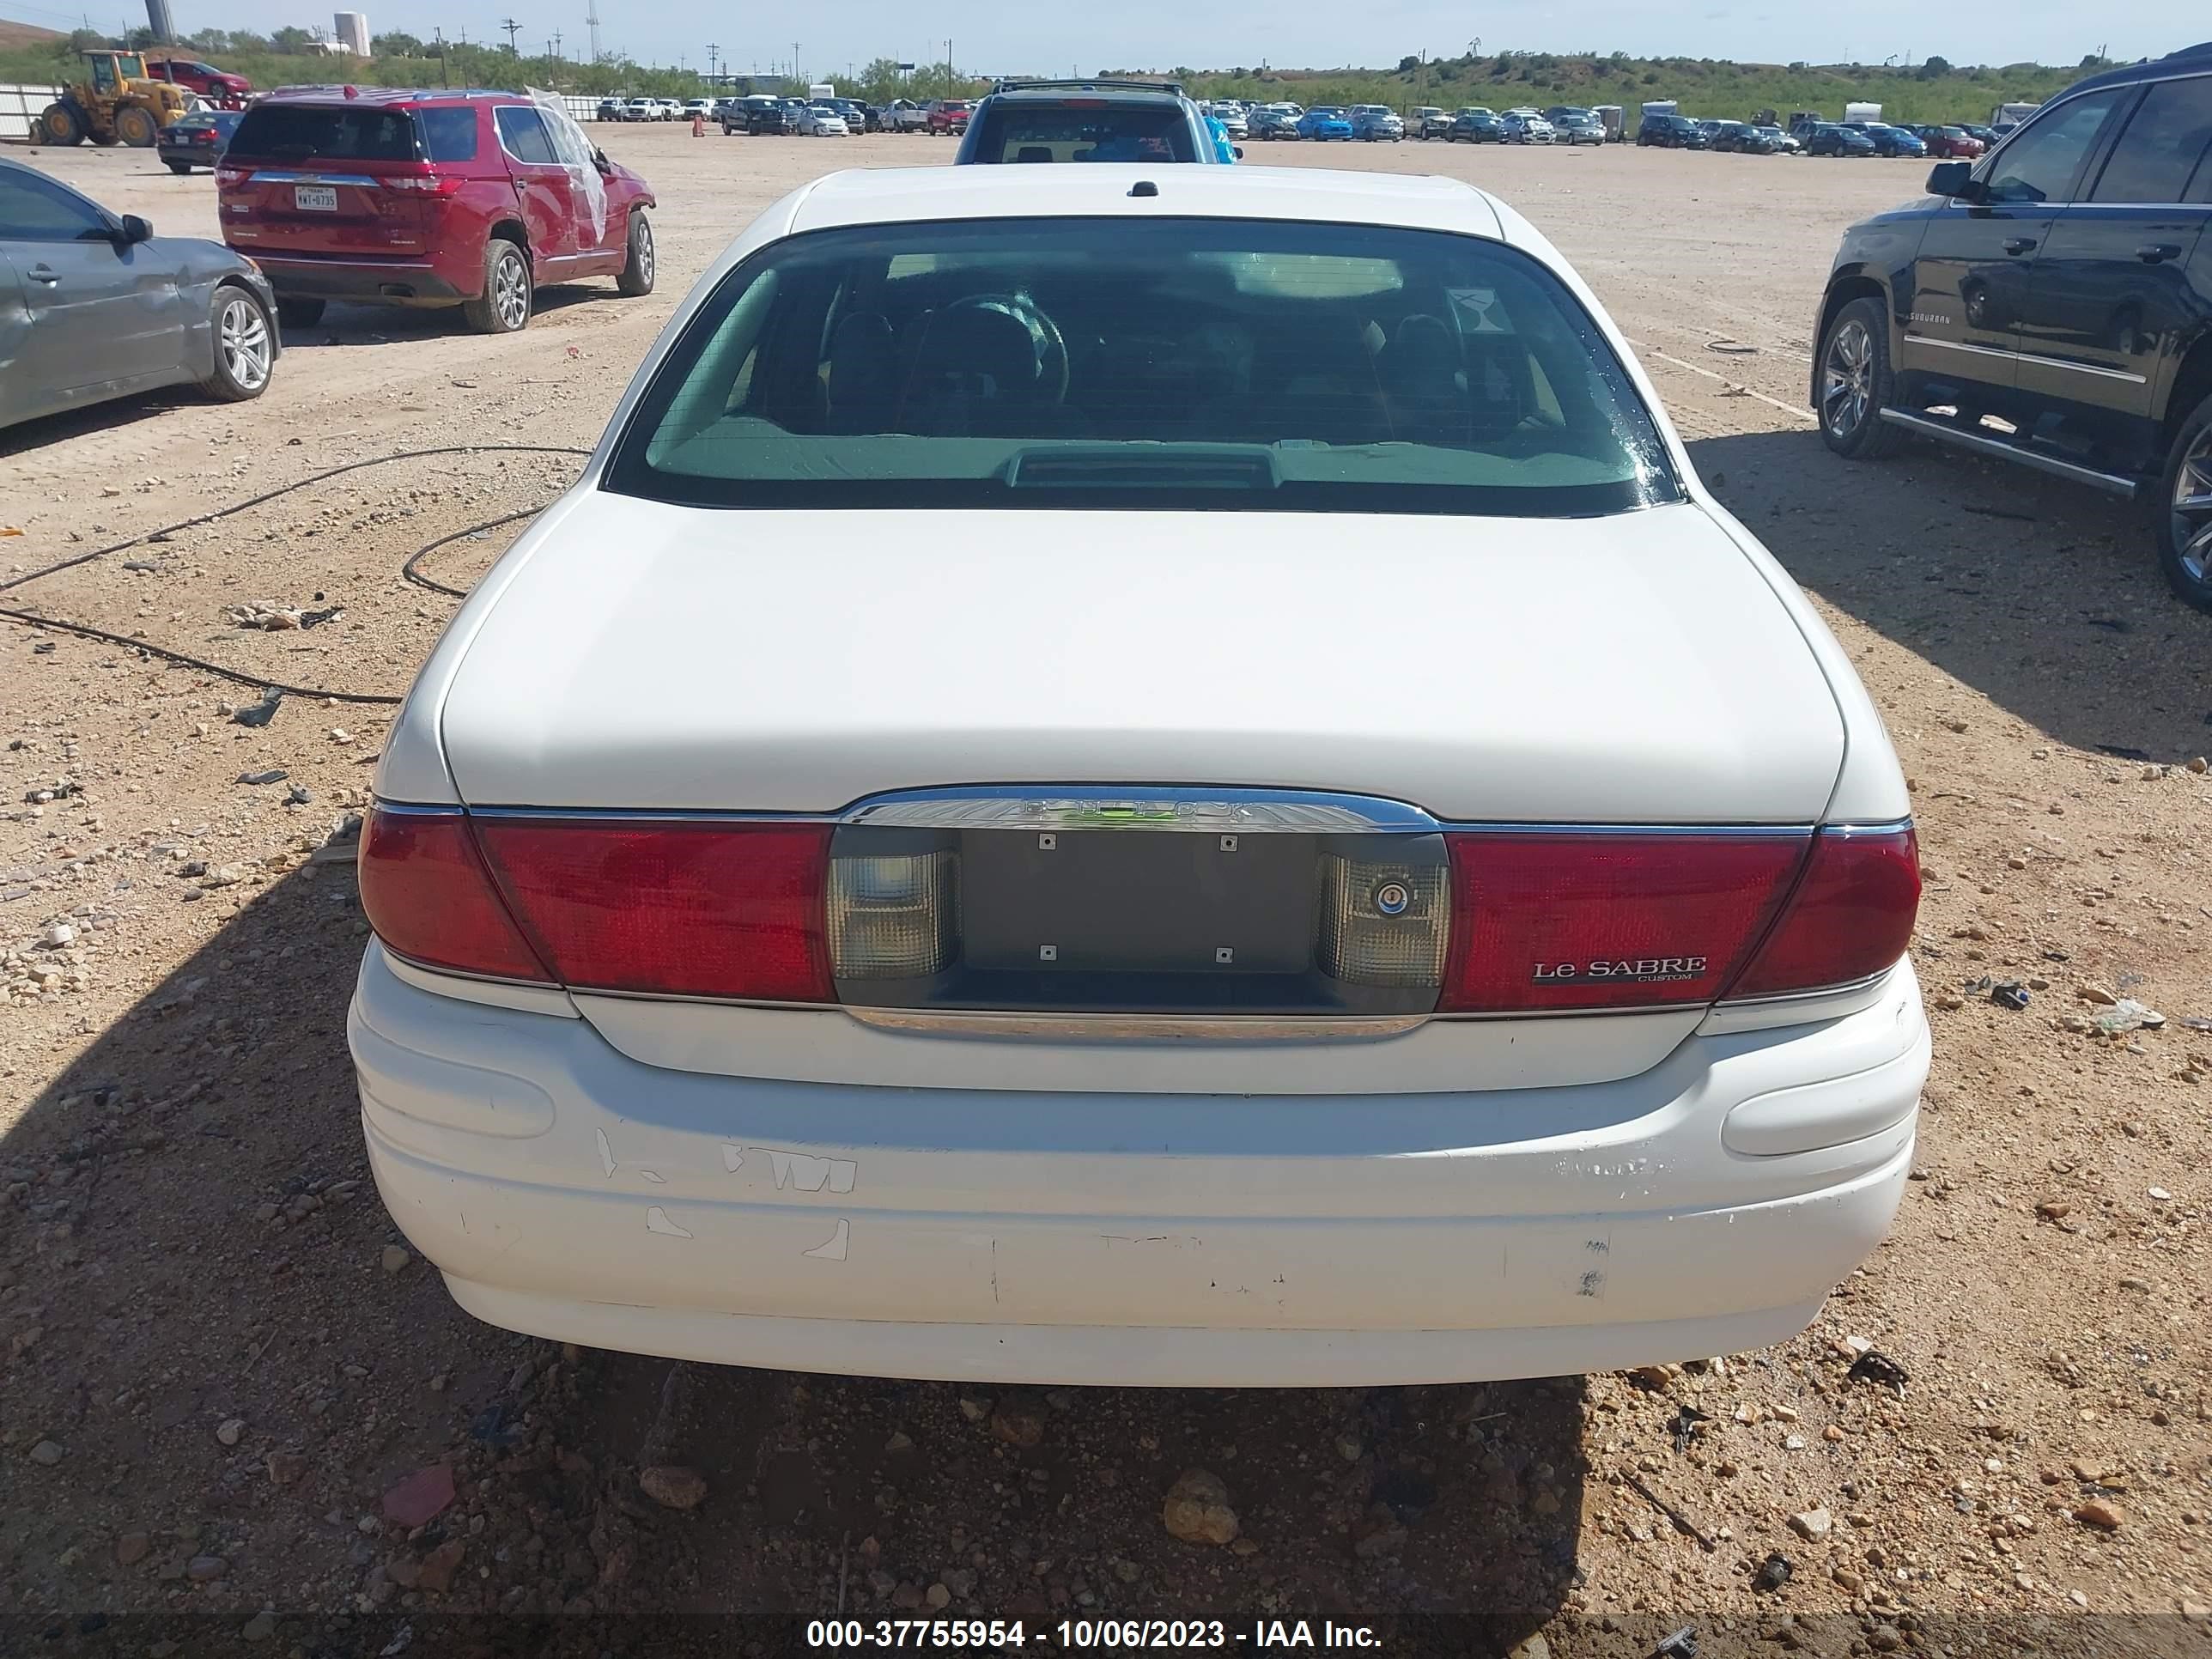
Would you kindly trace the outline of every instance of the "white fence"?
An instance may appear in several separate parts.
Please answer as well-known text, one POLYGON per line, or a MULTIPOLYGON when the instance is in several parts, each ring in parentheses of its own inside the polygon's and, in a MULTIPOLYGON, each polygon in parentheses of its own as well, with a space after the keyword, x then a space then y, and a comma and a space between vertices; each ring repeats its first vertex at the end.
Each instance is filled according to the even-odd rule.
POLYGON ((41 112, 57 98, 58 89, 52 85, 0 84, 0 141, 23 141, 30 138, 41 112))

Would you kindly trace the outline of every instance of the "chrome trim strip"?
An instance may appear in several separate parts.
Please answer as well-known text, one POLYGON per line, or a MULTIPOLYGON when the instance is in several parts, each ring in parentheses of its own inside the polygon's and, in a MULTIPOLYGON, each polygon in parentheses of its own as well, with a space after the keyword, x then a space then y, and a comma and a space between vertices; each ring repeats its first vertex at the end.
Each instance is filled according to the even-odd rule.
POLYGON ((845 810, 839 820, 847 824, 956 829, 1126 830, 1198 833, 1434 833, 1443 826, 1421 808, 1384 798, 1280 789, 1206 789, 1080 786, 990 786, 902 791, 865 799, 845 810))
POLYGON ((1908 343, 1948 349, 2012 359, 2019 362, 2060 368, 2139 385, 2147 383, 2146 377, 2130 372, 2070 362, 2037 354, 2026 353, 1960 342, 1946 341, 1909 332, 1903 337, 1908 343))
POLYGON ((337 173, 326 173, 280 170, 257 170, 250 175, 249 183, 347 185, 365 188, 378 188, 380 181, 372 176, 337 173))
POLYGON ((2137 491, 2136 481, 2120 475, 2106 473, 1990 436, 1972 433, 1913 412, 1887 407, 1879 410, 1881 418, 1930 437, 1991 457, 2012 460, 2039 471, 2103 489, 2124 498, 2133 498, 2137 491))
POLYGON ((1710 1005, 1716 1010, 1771 1006, 1796 1002, 1813 1001, 1855 994, 1876 986, 1896 970, 1894 963, 1858 979, 1813 988, 1762 996, 1724 999, 1710 1005))

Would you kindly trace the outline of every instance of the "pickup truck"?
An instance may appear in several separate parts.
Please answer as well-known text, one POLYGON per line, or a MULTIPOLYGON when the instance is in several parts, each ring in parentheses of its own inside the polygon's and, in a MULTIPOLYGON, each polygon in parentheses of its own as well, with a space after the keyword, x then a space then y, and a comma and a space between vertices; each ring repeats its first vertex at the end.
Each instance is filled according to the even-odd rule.
POLYGON ((878 126, 879 131, 902 132, 927 132, 929 126, 928 112, 921 104, 904 99, 898 99, 879 106, 878 112, 878 126))

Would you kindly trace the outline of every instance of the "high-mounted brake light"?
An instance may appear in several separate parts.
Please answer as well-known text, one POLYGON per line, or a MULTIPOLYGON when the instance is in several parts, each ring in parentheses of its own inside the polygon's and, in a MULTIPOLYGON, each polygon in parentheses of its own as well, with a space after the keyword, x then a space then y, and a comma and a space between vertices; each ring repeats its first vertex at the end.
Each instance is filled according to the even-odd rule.
POLYGON ((378 808, 372 811, 362 835, 358 859, 359 885, 364 911, 378 938, 393 952, 428 966, 499 978, 545 982, 551 975, 520 934, 494 887, 460 811, 378 808))

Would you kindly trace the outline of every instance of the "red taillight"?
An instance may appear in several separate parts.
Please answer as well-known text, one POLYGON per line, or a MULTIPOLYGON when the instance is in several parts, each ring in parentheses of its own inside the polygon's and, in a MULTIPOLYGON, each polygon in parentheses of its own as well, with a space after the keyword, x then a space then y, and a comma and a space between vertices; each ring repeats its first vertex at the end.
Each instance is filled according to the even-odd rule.
POLYGON ((383 176, 380 182, 387 189, 417 195, 450 196, 458 192, 465 181, 460 176, 440 174, 425 164, 418 172, 389 173, 383 176))
POLYGON ((1765 932, 1805 854, 1805 836, 1468 833, 1448 836, 1453 876, 1450 941, 1439 1012, 1525 1012, 1709 1002, 1719 995, 1765 932))
POLYGON ((494 977, 544 981, 550 976, 525 940, 493 885, 470 833, 468 820, 459 811, 377 808, 372 811, 362 836, 358 863, 362 907, 377 936, 394 952, 427 965, 494 977))
POLYGON ((1785 913, 1741 975, 1727 988, 1730 998, 1778 995, 1862 980, 1887 969, 1904 955, 1911 936, 1921 884, 1915 835, 1909 827, 1869 830, 1834 828, 1815 837, 1809 861, 1789 902, 1785 913))
POLYGON ((489 865, 526 932, 561 981, 574 988, 775 1001, 828 1001, 835 999, 824 938, 824 885, 830 831, 827 826, 477 817, 474 822, 489 865))
POLYGON ((249 175, 246 169, 233 167, 218 167, 216 173, 216 180, 218 189, 229 189, 237 187, 246 183, 249 175))

